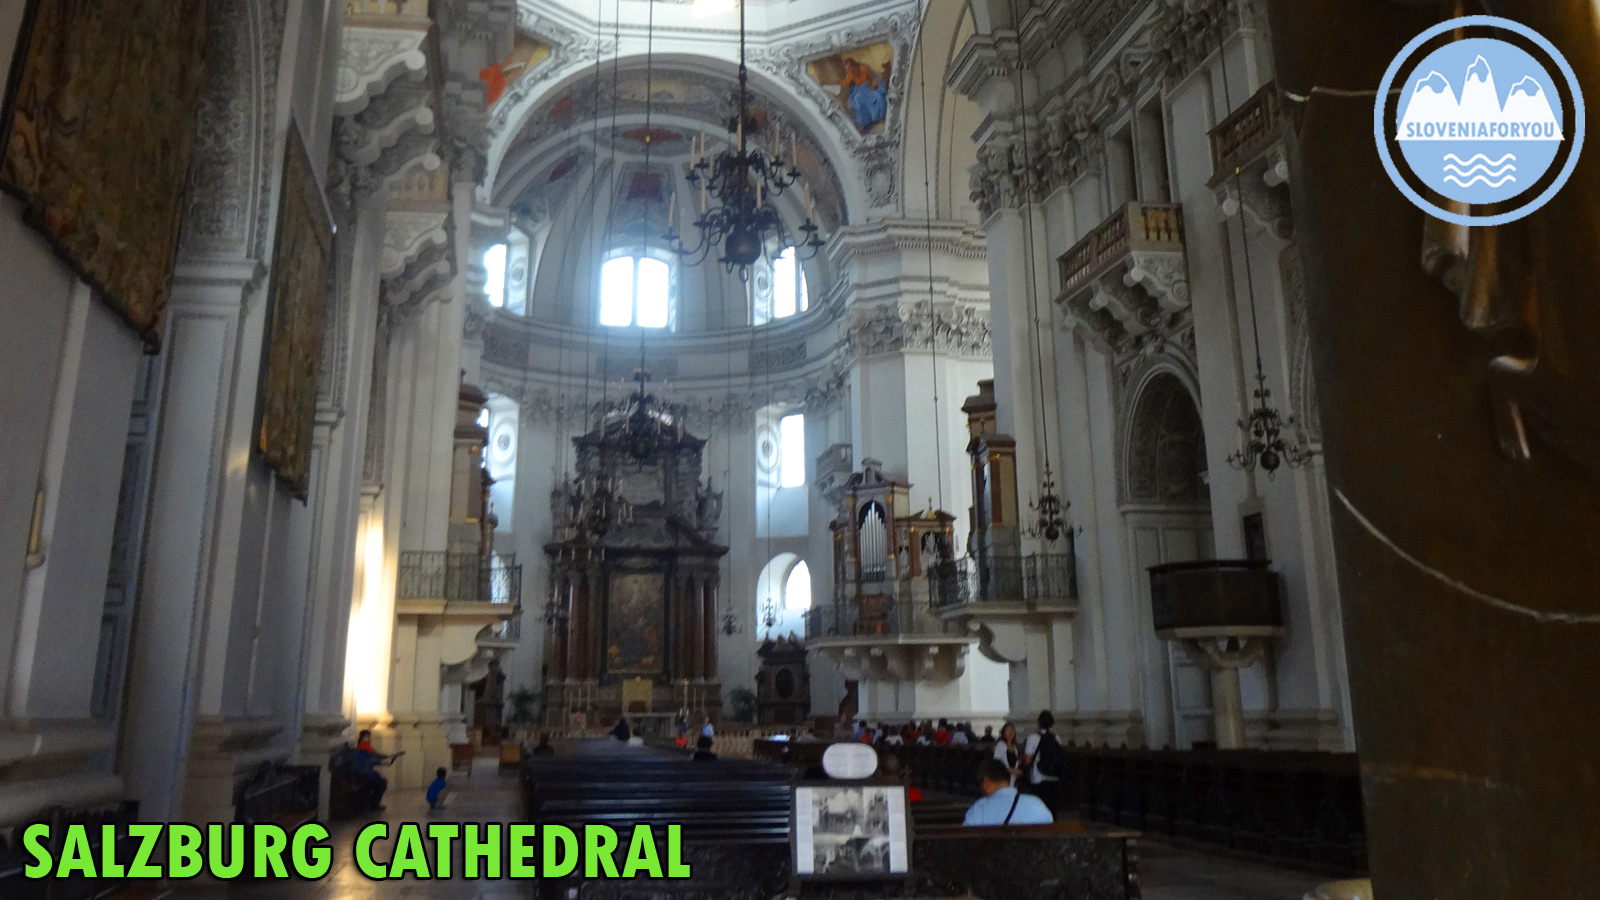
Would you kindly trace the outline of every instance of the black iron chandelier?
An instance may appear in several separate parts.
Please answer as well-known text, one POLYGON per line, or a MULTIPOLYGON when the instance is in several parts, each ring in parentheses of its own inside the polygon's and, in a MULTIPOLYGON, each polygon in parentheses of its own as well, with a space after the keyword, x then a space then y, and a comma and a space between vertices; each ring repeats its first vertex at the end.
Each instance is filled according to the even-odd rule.
POLYGON ((1029 506, 1036 516, 1035 521, 1023 529, 1023 533, 1030 538, 1037 539, 1041 538, 1048 543, 1052 543, 1059 539, 1068 529, 1064 519, 1064 514, 1071 502, 1061 500, 1057 493, 1050 464, 1047 459, 1041 486, 1041 494, 1036 501, 1030 498, 1029 506))
MULTIPOLYGON (((1271 393, 1266 384, 1254 288, 1248 229, 1240 216, 1240 242, 1250 311, 1255 360, 1255 375, 1256 387, 1252 393, 1253 403, 1246 417, 1237 421, 1242 434, 1242 447, 1227 457, 1228 464, 1236 470, 1253 471, 1259 466, 1271 478, 1284 463, 1293 469, 1303 466, 1315 453, 1307 445, 1294 414, 1283 415, 1271 402, 1271 393), (1287 431, 1293 434, 1293 440, 1286 440, 1283 434, 1287 431)), ((1243 196, 1241 187, 1242 171, 1236 167, 1233 174, 1235 196, 1243 196)), ((1227 67, 1222 66, 1225 100, 1231 107, 1231 96, 1227 76, 1227 67)))
POLYGON ((745 3, 740 2, 740 56, 737 112, 727 129, 735 138, 732 146, 710 157, 703 134, 695 154, 701 158, 691 167, 686 181, 700 192, 700 210, 693 226, 700 232, 698 245, 686 247, 677 228, 675 208, 669 208, 667 239, 675 251, 692 265, 699 265, 715 250, 721 250, 718 259, 729 273, 737 271, 742 279, 748 279, 750 268, 771 248, 795 247, 798 260, 812 259, 824 245, 813 219, 809 191, 806 196, 806 214, 799 241, 792 241, 774 201, 802 178, 796 157, 797 138, 790 136, 788 160, 783 159, 783 136, 775 124, 766 125, 772 132, 772 146, 770 154, 750 140, 762 126, 751 113, 746 60, 745 3))
MULTIPOLYGON (((1036 516, 1035 521, 1021 530, 1024 536, 1050 544, 1075 531, 1065 523, 1065 514, 1071 502, 1062 500, 1057 491, 1050 460, 1051 456, 1042 337, 1048 330, 1039 313, 1032 214, 1024 210, 1024 220, 1027 266, 1024 289, 1029 296, 1029 309, 1034 318, 1032 333, 1038 394, 1037 399, 1040 420, 1039 433, 1043 449, 1044 471, 1037 500, 1030 498, 1029 506, 1036 516)), ((1019 64, 1015 70, 1021 140, 1025 165, 1024 202, 1030 207, 1035 199, 1034 178, 1035 169, 1031 155, 1023 67, 1019 64)), ((1018 12, 1013 1, 1013 13, 1018 12)))
POLYGON ((1281 465, 1286 464, 1292 469, 1299 468, 1315 454, 1304 445, 1297 421, 1293 415, 1284 416, 1270 403, 1271 392, 1266 386, 1264 373, 1258 357, 1256 376, 1257 386, 1253 393, 1255 401, 1247 419, 1240 419, 1238 424, 1243 434, 1243 447, 1228 457, 1229 465, 1238 470, 1253 470, 1258 466, 1271 477, 1281 465), (1293 440, 1286 440, 1283 435, 1286 430, 1295 435, 1293 440))

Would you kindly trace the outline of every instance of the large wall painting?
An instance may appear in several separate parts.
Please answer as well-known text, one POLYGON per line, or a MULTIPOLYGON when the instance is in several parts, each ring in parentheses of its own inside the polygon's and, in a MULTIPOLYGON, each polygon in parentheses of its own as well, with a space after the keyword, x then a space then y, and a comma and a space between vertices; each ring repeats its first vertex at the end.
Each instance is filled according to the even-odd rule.
POLYGON ((878 133, 884 129, 893 64, 893 46, 886 42, 879 42, 851 50, 843 51, 813 60, 807 64, 807 73, 847 111, 862 134, 878 133))
POLYGON ((12 91, 0 127, 4 142, 0 186, 24 201, 28 219, 48 237, 57 250, 152 347, 158 346, 176 254, 202 76, 207 0, 36 0, 29 11, 25 50, 20 48, 13 68, 12 91))
POLYGON ((607 627, 606 671, 610 674, 649 676, 664 672, 665 580, 662 572, 615 574, 610 581, 607 627))
POLYGON ((324 321, 333 259, 333 230, 326 203, 298 128, 291 125, 287 148, 267 312, 267 329, 258 402, 257 450, 300 500, 306 499, 309 486, 312 443, 324 321))

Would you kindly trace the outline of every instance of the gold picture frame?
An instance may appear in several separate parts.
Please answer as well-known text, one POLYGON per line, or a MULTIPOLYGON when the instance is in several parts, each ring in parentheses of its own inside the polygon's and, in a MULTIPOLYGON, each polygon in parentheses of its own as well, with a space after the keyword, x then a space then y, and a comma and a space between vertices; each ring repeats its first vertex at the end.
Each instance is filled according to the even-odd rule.
POLYGON ((333 259, 334 228, 323 191, 296 123, 291 121, 284 160, 276 235, 269 286, 257 412, 256 449, 299 500, 308 498, 312 448, 325 319, 333 259))

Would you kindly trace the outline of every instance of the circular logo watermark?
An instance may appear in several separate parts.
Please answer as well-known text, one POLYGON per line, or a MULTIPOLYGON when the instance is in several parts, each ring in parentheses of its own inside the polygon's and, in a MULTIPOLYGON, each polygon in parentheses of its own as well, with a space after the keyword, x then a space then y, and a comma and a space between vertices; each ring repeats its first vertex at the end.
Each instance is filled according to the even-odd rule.
POLYGON ((1492 16, 1467 16, 1440 23, 1409 42, 1390 65, 1379 88, 1374 113, 1375 133, 1382 162, 1395 185, 1416 205, 1440 219, 1463 225, 1496 225, 1522 218, 1541 207, 1564 185, 1575 166, 1584 137, 1585 119, 1581 93, 1570 65, 1547 39, 1519 23, 1492 16), (1416 59, 1419 49, 1441 33, 1468 28, 1498 30, 1523 41, 1478 36, 1451 41, 1416 59), (1450 201, 1475 206, 1498 204, 1498 212, 1475 215, 1443 208, 1418 191, 1400 169, 1402 164, 1419 184, 1450 201), (1519 42, 1542 49, 1558 69, 1553 73, 1519 42), (1564 107, 1556 78, 1564 79, 1574 108, 1564 107), (1558 173, 1540 192, 1530 193, 1553 168, 1558 173), (1399 163, 1389 147, 1392 140, 1399 148, 1399 163), (1389 100, 1392 92, 1398 95, 1391 115, 1389 100))

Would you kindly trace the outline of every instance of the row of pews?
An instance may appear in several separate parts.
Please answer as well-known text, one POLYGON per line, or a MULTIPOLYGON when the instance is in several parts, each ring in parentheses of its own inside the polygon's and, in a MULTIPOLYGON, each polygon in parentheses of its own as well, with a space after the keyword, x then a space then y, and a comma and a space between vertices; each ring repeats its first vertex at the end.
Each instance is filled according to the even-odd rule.
MULTIPOLYGON (((557 756, 526 758, 520 771, 526 819, 536 823, 605 822, 619 827, 647 821, 662 835, 668 823, 683 825, 684 859, 695 873, 691 883, 565 879, 542 879, 538 889, 543 900, 645 900, 686 895, 717 900, 762 900, 787 895, 791 888, 790 812, 793 771, 770 761, 726 759, 700 764, 678 754, 596 740, 559 744, 557 756)), ((995 900, 1029 897, 1045 900, 1138 900, 1137 847, 1131 832, 1069 824, 1031 828, 967 828, 960 826, 967 802, 949 797, 912 804, 912 878, 905 895, 921 897, 972 897, 995 900)), ((803 897, 836 896, 833 888, 811 882, 800 891, 803 897)))
MULTIPOLYGON (((1068 746, 1060 813, 1099 823, 1130 828, 1168 840, 1342 876, 1365 874, 1367 867, 1359 768, 1356 754, 1246 750, 1157 750, 1068 746)), ((911 782, 926 790, 977 796, 976 767, 993 751, 975 746, 879 746, 879 754, 898 756, 911 782)), ((826 744, 789 744, 761 740, 754 750, 758 758, 781 759, 803 770, 819 761, 826 744)))

